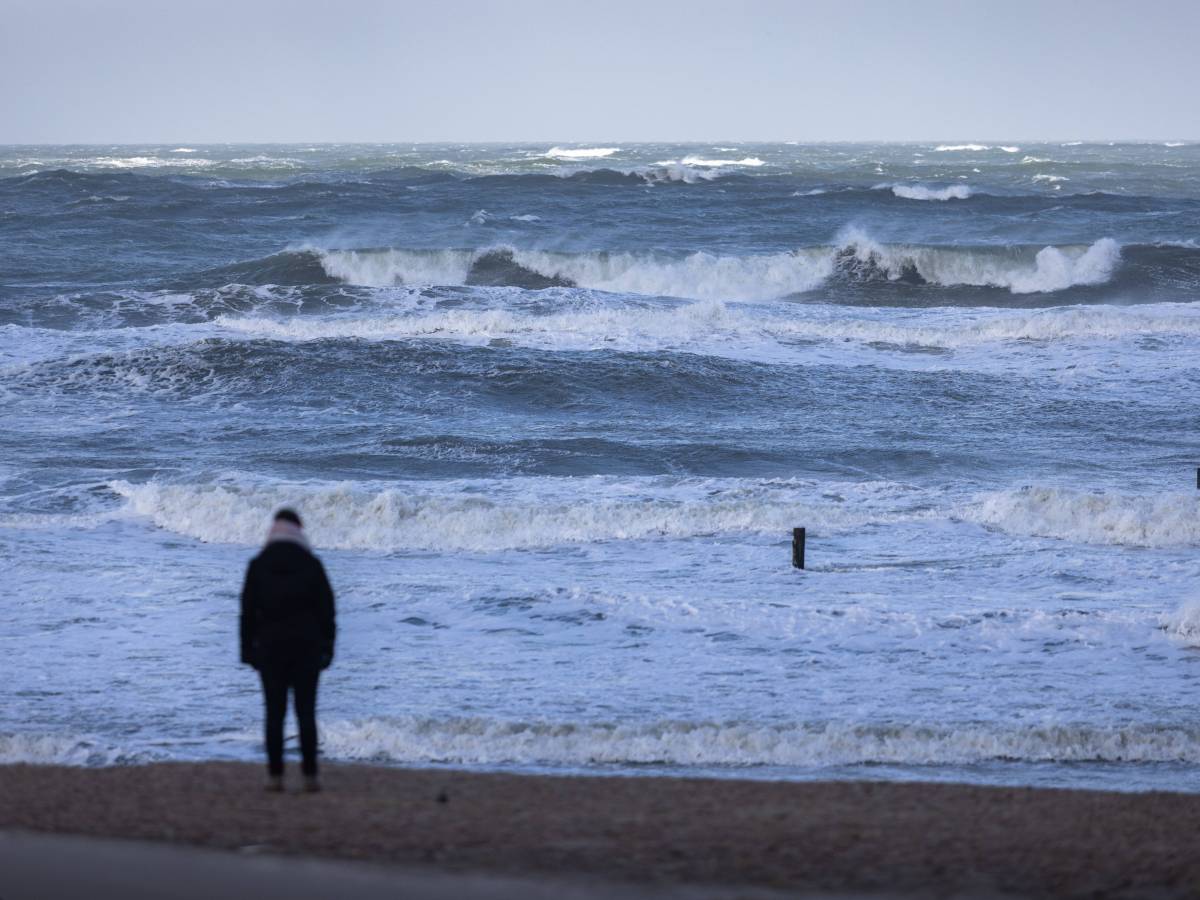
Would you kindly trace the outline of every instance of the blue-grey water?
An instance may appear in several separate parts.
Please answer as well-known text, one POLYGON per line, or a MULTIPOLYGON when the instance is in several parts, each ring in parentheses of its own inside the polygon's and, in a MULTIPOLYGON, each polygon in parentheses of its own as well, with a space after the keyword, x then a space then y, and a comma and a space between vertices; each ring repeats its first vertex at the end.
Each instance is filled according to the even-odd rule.
POLYGON ((1200 145, 1065 143, 1007 145, 385 145, 0 147, 0 659, 0 759, 91 764, 179 758, 258 758, 260 703, 253 672, 236 664, 237 589, 275 507, 297 506, 339 592, 339 656, 323 682, 319 720, 327 757, 396 763, 801 778, 870 776, 1194 791, 1200 771, 1200 491, 1200 145), (808 528, 808 570, 790 568, 792 527, 808 528))

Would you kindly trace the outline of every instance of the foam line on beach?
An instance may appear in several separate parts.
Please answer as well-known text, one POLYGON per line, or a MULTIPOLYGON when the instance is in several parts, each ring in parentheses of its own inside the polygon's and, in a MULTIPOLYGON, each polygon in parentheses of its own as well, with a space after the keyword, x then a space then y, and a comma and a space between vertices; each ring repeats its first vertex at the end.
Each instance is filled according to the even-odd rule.
POLYGON ((996 761, 1049 762, 1200 762, 1200 732, 1187 727, 1039 725, 1001 727, 990 725, 868 725, 848 723, 767 726, 755 724, 667 721, 644 723, 517 722, 478 718, 438 719, 399 717, 325 723, 321 733, 328 754, 343 759, 413 763, 586 765, 623 764, 702 766, 780 766, 811 768, 874 764, 959 765, 996 761))

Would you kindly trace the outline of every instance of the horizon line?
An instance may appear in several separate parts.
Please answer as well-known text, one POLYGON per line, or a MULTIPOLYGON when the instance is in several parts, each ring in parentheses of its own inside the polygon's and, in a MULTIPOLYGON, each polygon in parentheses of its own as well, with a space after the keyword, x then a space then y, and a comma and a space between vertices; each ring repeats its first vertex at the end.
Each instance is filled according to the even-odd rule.
POLYGON ((285 146, 306 145, 331 146, 358 145, 394 145, 441 146, 451 144, 478 146, 520 146, 604 144, 647 145, 672 144, 676 145, 717 143, 807 146, 838 144, 924 145, 957 142, 967 144, 979 143, 998 144, 1008 143, 1047 144, 1073 142, 1084 144, 1150 144, 1170 142, 1200 143, 1200 138, 1168 137, 1094 137, 1090 138, 1070 137, 1041 138, 1017 137, 879 139, 758 139, 752 138, 654 139, 624 140, 617 139, 571 140, 560 139, 478 140, 265 140, 242 139, 234 140, 203 140, 171 139, 167 140, 63 141, 0 141, 0 147, 40 147, 147 146, 168 144, 206 146, 277 145, 285 146))

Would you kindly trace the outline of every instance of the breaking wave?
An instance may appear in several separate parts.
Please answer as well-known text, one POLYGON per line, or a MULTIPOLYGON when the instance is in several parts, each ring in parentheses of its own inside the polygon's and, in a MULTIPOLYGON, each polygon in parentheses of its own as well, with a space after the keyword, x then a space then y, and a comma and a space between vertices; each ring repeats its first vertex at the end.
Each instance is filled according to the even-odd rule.
POLYGON ((788 534, 797 520, 818 531, 862 526, 880 517, 895 518, 894 514, 875 510, 876 493, 885 498, 900 489, 885 483, 847 486, 865 500, 824 499, 810 484, 775 481, 696 479, 679 482, 668 479, 620 479, 597 477, 586 480, 592 490, 581 497, 578 478, 565 487, 554 479, 522 479, 441 486, 424 483, 371 487, 360 483, 292 484, 178 484, 111 482, 109 488, 127 500, 126 512, 148 518, 158 527, 210 543, 260 544, 273 511, 286 505, 301 509, 314 544, 322 548, 385 551, 492 551, 540 548, 597 541, 679 539, 724 533, 788 534))
POLYGON ((1159 548, 1200 546, 1200 498, 1193 494, 1130 495, 1085 492, 1067 488, 1031 486, 1019 489, 997 492, 985 498, 965 518, 1015 534, 1054 538, 1084 543, 1159 548))
POLYGON ((1006 289, 1013 294, 1051 293, 1078 286, 1095 286, 1109 281, 1122 260, 1122 248, 1113 240, 1105 237, 1088 246, 1049 246, 1041 248, 988 248, 966 249, 879 244, 860 232, 850 230, 836 246, 803 248, 779 253, 736 256, 697 252, 682 256, 648 253, 600 251, 574 253, 501 247, 482 249, 326 249, 292 254, 307 267, 315 258, 325 276, 347 284, 382 287, 404 284, 460 285, 475 284, 508 285, 531 288, 571 286, 621 293, 701 299, 765 300, 813 291, 836 278, 858 281, 900 282, 948 287, 965 286, 1006 289))
POLYGON ((688 766, 779 766, 809 768, 870 764, 959 765, 992 762, 1200 762, 1200 732, 1186 727, 1045 725, 1004 728, 984 725, 863 725, 836 723, 768 726, 756 723, 665 721, 632 724, 506 721, 484 718, 441 719, 398 717, 324 723, 321 736, 323 750, 333 757, 356 760, 477 765, 519 764, 576 766, 626 764, 688 766))
POLYGON ((19 733, 15 734, 0 734, 0 765, 23 764, 44 765, 99 766, 127 764, 150 761, 151 755, 143 752, 131 753, 89 737, 52 734, 38 734, 19 733))

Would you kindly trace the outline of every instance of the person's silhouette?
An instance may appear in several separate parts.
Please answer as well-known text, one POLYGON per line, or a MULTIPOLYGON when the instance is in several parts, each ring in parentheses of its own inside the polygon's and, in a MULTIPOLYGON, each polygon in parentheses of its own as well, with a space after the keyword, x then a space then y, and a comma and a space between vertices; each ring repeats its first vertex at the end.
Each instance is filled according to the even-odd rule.
POLYGON ((260 672, 265 702, 265 740, 268 759, 268 790, 283 791, 283 729, 289 689, 293 692, 299 732, 306 791, 319 791, 315 710, 319 673, 332 662, 336 630, 334 596, 323 566, 310 549, 299 515, 289 508, 277 511, 264 548, 248 565, 241 597, 241 660, 260 672))

